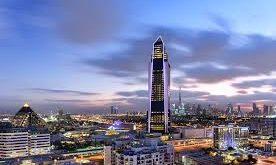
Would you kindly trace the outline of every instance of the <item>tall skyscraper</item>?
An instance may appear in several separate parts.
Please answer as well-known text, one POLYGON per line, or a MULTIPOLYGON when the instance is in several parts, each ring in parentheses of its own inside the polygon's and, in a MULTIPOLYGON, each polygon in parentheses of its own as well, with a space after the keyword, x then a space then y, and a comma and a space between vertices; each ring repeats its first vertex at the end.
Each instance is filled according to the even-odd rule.
POLYGON ((267 105, 263 105, 263 115, 267 116, 268 114, 269 116, 269 106, 267 105))
POLYGON ((227 106, 226 113, 228 116, 234 115, 233 114, 233 109, 234 111, 233 106, 230 102, 227 106))
POLYGON ((170 119, 171 121, 170 112, 170 91, 169 93, 170 87, 170 65, 168 61, 168 57, 165 48, 164 43, 161 37, 158 37, 156 41, 154 42, 150 65, 149 68, 149 100, 148 123, 148 132, 151 133, 163 133, 161 134, 167 133, 170 126, 170 119))
POLYGON ((244 116, 243 115, 243 112, 241 111, 241 107, 242 106, 238 105, 237 115, 240 117, 244 116))
POLYGON ((179 101, 178 105, 179 107, 182 106, 181 93, 181 88, 180 86, 179 93, 179 101))
POLYGON ((118 109, 120 109, 116 106, 111 106, 111 114, 117 114, 118 113, 118 109))
POLYGON ((253 103, 252 106, 252 111, 253 115, 257 116, 257 115, 261 114, 259 113, 259 109, 256 104, 257 103, 253 103))

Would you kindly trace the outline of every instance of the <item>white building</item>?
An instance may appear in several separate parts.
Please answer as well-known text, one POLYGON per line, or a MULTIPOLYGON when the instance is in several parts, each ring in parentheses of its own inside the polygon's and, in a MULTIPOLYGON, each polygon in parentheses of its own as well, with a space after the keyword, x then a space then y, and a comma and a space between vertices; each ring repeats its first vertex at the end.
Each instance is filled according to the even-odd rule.
POLYGON ((12 130, 14 131, 4 132, 5 131, 0 132, 0 158, 6 159, 5 158, 21 157, 28 156, 28 132, 23 132, 16 130, 12 130))
POLYGON ((48 154, 50 150, 50 134, 33 134, 29 135, 29 154, 31 155, 35 155, 48 154))
POLYGON ((199 128, 183 127, 178 127, 177 130, 181 135, 181 138, 187 139, 192 138, 207 138, 208 136, 208 129, 206 128, 199 128))
POLYGON ((0 133, 0 158, 6 159, 7 158, 23 157, 31 155, 35 155, 48 154, 50 150, 50 134, 36 134, 30 133, 21 129, 8 129, 6 130, 1 130, 0 133))
POLYGON ((174 161, 174 150, 172 145, 168 144, 162 143, 159 141, 145 140, 146 141, 141 140, 139 144, 134 144, 129 147, 124 147, 128 145, 122 145, 119 147, 115 144, 116 145, 106 146, 104 148, 104 164, 113 165, 149 165, 158 164, 169 165, 173 165, 174 161))

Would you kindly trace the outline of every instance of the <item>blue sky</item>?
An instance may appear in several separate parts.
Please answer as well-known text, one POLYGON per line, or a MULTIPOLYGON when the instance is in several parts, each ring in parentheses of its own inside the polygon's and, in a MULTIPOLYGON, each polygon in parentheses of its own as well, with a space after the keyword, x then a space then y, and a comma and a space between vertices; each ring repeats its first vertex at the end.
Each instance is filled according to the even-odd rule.
POLYGON ((275 92, 276 78, 274 63, 276 51, 276 42, 275 1, 248 0, 235 2, 231 1, 208 0, 204 1, 149 1, 143 0, 123 1, 76 1, 70 0, 28 1, 0 0, 0 83, 0 112, 16 111, 25 102, 29 102, 36 111, 47 112, 61 108, 71 112, 107 112, 110 105, 119 105, 122 111, 134 110, 143 111, 147 108, 146 98, 147 82, 147 64, 149 60, 151 51, 151 45, 157 36, 161 34, 166 44, 172 66, 172 99, 175 100, 177 96, 177 89, 182 86, 184 102, 197 103, 225 104, 229 102, 240 104, 245 108, 254 101, 260 105, 264 103, 271 104, 275 103, 276 96, 275 92))

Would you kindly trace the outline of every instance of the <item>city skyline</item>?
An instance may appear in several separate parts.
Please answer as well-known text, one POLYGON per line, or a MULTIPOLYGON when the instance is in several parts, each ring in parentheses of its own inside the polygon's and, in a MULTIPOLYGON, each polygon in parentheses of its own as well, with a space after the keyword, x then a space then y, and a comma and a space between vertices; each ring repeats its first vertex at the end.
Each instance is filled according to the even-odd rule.
POLYGON ((153 2, 137 1, 130 3, 126 1, 109 3, 84 1, 77 4, 73 1, 23 2, 2 0, 0 4, 0 37, 1 51, 0 73, 1 79, 0 112, 16 112, 24 102, 29 102, 37 112, 47 112, 60 108, 72 112, 108 112, 111 105, 119 106, 122 111, 132 110, 145 111, 148 105, 147 82, 147 66, 151 53, 151 45, 160 34, 167 45, 167 49, 170 54, 170 61, 173 66, 171 77, 172 103, 178 103, 178 88, 182 88, 182 102, 201 103, 226 105, 230 102, 234 104, 241 104, 242 110, 252 106, 253 101, 259 104, 275 104, 276 94, 276 68, 274 61, 276 51, 275 46, 276 24, 271 21, 276 15, 273 7, 274 1, 267 1, 265 5, 258 1, 246 1, 237 3, 213 1, 200 2, 192 1, 173 3, 161 2, 157 11, 153 2), (139 11, 143 6, 143 12, 139 11))

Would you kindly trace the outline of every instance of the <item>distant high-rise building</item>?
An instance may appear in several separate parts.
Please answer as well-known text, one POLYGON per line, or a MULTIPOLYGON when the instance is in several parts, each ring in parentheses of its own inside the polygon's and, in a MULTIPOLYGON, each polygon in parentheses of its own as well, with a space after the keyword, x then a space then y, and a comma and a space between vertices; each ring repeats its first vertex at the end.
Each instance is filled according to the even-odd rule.
POLYGON ((257 107, 256 103, 253 103, 252 106, 252 114, 256 116, 260 114, 259 108, 257 107))
POLYGON ((196 110, 197 114, 197 115, 201 115, 203 113, 202 108, 200 104, 199 103, 196 110))
POLYGON ((275 104, 272 108, 271 114, 269 115, 276 115, 276 106, 275 104))
POLYGON ((242 111, 241 110, 241 108, 239 104, 238 106, 238 112, 242 111))
POLYGON ((265 105, 263 105, 263 115, 267 116, 268 114, 269 116, 269 106, 265 105))
POLYGON ((273 106, 269 106, 269 115, 272 115, 273 113, 273 106))
POLYGON ((118 109, 120 109, 116 106, 111 106, 111 114, 117 114, 118 113, 118 109))
POLYGON ((177 104, 172 104, 172 114, 176 114, 175 115, 179 114, 179 110, 177 106, 175 105, 177 104))
POLYGON ((150 64, 149 71, 149 101, 148 124, 148 132, 153 133, 168 133, 171 118, 170 115, 170 91, 169 93, 170 87, 170 65, 168 61, 168 57, 165 48, 164 43, 161 37, 157 37, 159 38, 154 42, 153 47, 153 51, 150 64))
POLYGON ((192 115, 198 114, 197 113, 197 111, 196 104, 193 104, 192 107, 192 115))
POLYGON ((45 126, 45 122, 34 112, 28 104, 24 104, 22 108, 17 112, 13 119, 13 125, 17 127, 41 127, 45 126))
POLYGON ((241 110, 241 106, 239 105, 238 104, 237 115, 238 116, 240 117, 243 116, 243 112, 241 110))
POLYGON ((178 105, 179 107, 182 106, 182 102, 181 98, 182 100, 181 95, 181 88, 180 86, 179 93, 179 101, 178 105))
POLYGON ((234 111, 233 106, 230 102, 227 106, 226 113, 228 115, 233 115, 234 111))

